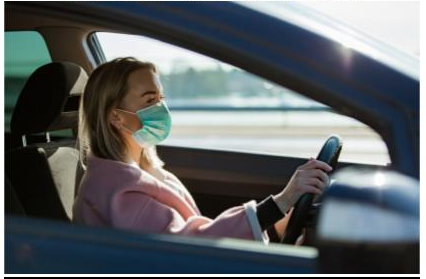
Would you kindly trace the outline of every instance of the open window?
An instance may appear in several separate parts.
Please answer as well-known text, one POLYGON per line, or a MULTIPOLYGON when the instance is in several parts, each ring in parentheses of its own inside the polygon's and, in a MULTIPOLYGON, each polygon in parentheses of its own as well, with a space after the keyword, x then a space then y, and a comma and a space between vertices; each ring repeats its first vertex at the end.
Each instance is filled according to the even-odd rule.
POLYGON ((141 60, 153 62, 158 67, 168 104, 173 114, 173 127, 170 137, 162 144, 167 145, 284 155, 294 157, 307 158, 316 154, 329 134, 340 134, 346 144, 340 159, 350 162, 365 162, 383 165, 390 162, 387 147, 378 134, 361 122, 337 113, 329 107, 305 97, 291 90, 263 79, 238 68, 203 55, 153 39, 142 36, 102 32, 94 34, 107 61, 120 57, 131 56, 141 60))

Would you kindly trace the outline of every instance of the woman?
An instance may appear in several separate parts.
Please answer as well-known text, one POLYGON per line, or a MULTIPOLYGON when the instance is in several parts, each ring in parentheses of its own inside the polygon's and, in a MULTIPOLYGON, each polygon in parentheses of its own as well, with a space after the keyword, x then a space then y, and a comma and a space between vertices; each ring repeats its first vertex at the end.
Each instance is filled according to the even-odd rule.
POLYGON ((227 210, 213 220, 202 216, 189 192, 177 177, 163 168, 163 163, 156 154, 155 145, 165 139, 170 132, 171 117, 164 101, 163 91, 155 66, 150 63, 141 62, 131 58, 121 58, 101 65, 90 76, 83 95, 80 110, 79 143, 82 163, 86 171, 83 177, 73 209, 73 218, 75 222, 88 225, 111 227, 149 233, 164 233, 213 237, 227 237, 258 240, 267 243, 269 239, 268 233, 276 239, 284 234, 285 227, 289 214, 285 215, 303 193, 321 194, 328 181, 327 172, 331 171, 331 167, 322 162, 311 159, 305 164, 298 168, 285 188, 281 192, 266 199, 258 204, 254 201, 227 210))

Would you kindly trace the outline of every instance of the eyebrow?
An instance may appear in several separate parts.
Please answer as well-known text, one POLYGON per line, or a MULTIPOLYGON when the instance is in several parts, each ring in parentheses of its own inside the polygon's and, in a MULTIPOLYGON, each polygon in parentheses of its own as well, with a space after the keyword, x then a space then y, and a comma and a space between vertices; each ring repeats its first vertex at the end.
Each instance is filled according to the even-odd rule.
POLYGON ((157 92, 155 91, 149 90, 151 91, 147 91, 145 92, 141 95, 142 97, 148 94, 157 94, 157 92))

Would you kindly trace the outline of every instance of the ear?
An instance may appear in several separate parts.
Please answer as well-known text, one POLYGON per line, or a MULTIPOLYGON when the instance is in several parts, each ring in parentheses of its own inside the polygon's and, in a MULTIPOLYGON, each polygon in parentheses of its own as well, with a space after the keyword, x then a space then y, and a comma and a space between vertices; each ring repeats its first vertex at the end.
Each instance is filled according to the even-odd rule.
POLYGON ((121 129, 123 124, 123 120, 117 111, 115 109, 113 110, 112 110, 109 116, 109 120, 108 118, 109 123, 119 130, 121 129))

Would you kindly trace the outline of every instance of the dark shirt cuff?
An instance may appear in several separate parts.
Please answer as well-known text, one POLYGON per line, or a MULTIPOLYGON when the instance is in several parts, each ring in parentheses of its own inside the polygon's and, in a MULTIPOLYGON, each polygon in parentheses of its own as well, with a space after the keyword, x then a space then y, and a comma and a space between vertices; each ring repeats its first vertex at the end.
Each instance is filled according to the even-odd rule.
POLYGON ((269 237, 270 242, 276 243, 280 243, 281 242, 281 238, 276 230, 275 226, 272 226, 267 229, 267 233, 269 237))
POLYGON ((266 230, 280 220, 286 216, 281 212, 281 211, 278 206, 275 202, 272 195, 261 202, 257 204, 257 215, 262 231, 266 230))

